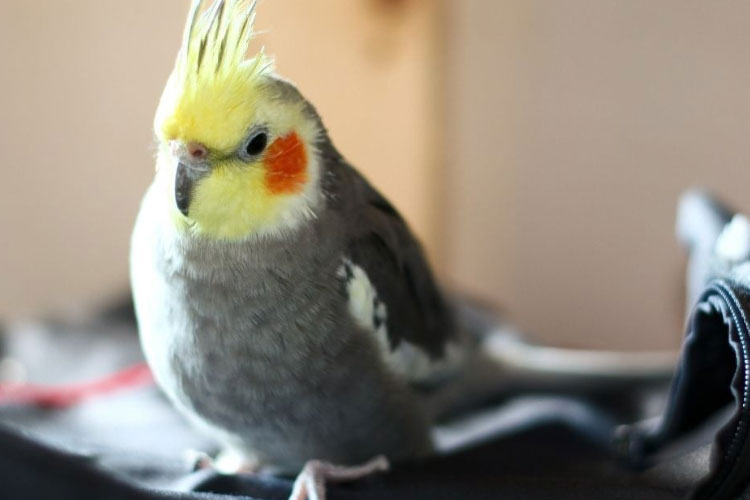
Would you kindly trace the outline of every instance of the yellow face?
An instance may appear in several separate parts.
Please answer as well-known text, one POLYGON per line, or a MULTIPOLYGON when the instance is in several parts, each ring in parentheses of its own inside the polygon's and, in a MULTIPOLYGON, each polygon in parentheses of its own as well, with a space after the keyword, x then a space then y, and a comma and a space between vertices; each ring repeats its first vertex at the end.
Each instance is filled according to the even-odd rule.
POLYGON ((317 122, 310 114, 303 99, 270 73, 268 59, 260 54, 249 60, 243 60, 251 30, 252 10, 242 10, 244 0, 229 0, 199 16, 200 2, 196 2, 177 64, 167 84, 156 114, 155 129, 159 144, 157 164, 157 181, 164 195, 172 199, 172 219, 178 228, 198 236, 220 239, 241 239, 256 234, 278 233, 292 228, 313 215, 319 203, 317 152, 315 148, 319 132, 317 122))

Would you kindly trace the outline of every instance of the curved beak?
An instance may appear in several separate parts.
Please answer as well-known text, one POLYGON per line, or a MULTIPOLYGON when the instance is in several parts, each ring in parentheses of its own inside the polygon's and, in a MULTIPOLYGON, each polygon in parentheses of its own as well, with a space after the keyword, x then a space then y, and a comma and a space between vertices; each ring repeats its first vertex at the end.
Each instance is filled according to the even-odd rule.
POLYGON ((206 152, 203 146, 191 144, 185 145, 177 141, 170 143, 171 154, 177 159, 177 166, 175 172, 175 180, 174 189, 176 206, 184 216, 188 216, 193 190, 195 183, 209 173, 210 169, 207 163, 205 163, 206 156, 206 152))
POLYGON ((174 189, 176 206, 184 216, 188 216, 189 210, 194 184, 208 173, 208 169, 197 169, 179 160, 176 170, 175 177, 175 185, 174 189))

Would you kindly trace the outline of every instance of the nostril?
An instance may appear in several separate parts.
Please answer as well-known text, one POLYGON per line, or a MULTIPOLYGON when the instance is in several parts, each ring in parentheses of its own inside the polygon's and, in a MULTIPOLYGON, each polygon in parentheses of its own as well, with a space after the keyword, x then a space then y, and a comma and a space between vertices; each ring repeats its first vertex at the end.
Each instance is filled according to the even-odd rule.
POLYGON ((208 151, 202 144, 196 143, 189 143, 187 146, 187 151, 190 156, 194 159, 204 159, 208 155, 208 151))

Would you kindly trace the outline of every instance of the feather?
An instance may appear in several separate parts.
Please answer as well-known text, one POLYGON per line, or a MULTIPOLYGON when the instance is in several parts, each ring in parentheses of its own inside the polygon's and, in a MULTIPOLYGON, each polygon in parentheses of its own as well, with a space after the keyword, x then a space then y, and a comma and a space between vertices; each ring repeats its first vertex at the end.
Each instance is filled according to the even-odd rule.
POLYGON ((185 28, 182 45, 182 64, 186 66, 190 56, 189 51, 193 34, 194 32, 196 22, 198 18, 198 14, 201 8, 203 1, 201 0, 194 0, 190 12, 185 28))
POLYGON ((203 9, 204 0, 195 0, 192 5, 184 32, 179 69, 183 86, 195 85, 197 87, 205 86, 216 80, 240 76, 251 80, 272 69, 271 59, 265 56, 262 49, 252 57, 249 64, 243 64, 251 41, 254 35, 254 26, 256 2, 244 0, 215 0, 208 9, 203 9), (207 60, 214 65, 214 74, 200 72, 207 60))

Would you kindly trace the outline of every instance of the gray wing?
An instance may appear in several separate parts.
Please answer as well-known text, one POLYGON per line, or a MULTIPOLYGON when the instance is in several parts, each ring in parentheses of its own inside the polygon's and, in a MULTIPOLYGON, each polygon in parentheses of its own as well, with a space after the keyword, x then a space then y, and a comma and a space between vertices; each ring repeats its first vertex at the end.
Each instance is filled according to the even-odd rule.
POLYGON ((383 317, 373 317, 375 328, 380 327, 379 322, 385 322, 389 348, 394 353, 400 350, 418 350, 435 365, 432 369, 421 369, 411 377, 412 381, 431 377, 435 371, 444 371, 450 345, 457 345, 458 335, 454 316, 436 283, 421 247, 403 219, 391 204, 350 167, 346 167, 342 173, 346 181, 339 184, 338 188, 346 191, 339 194, 346 202, 341 203, 348 236, 347 257, 353 265, 363 269, 377 293, 377 300, 382 301, 387 312, 383 317))

